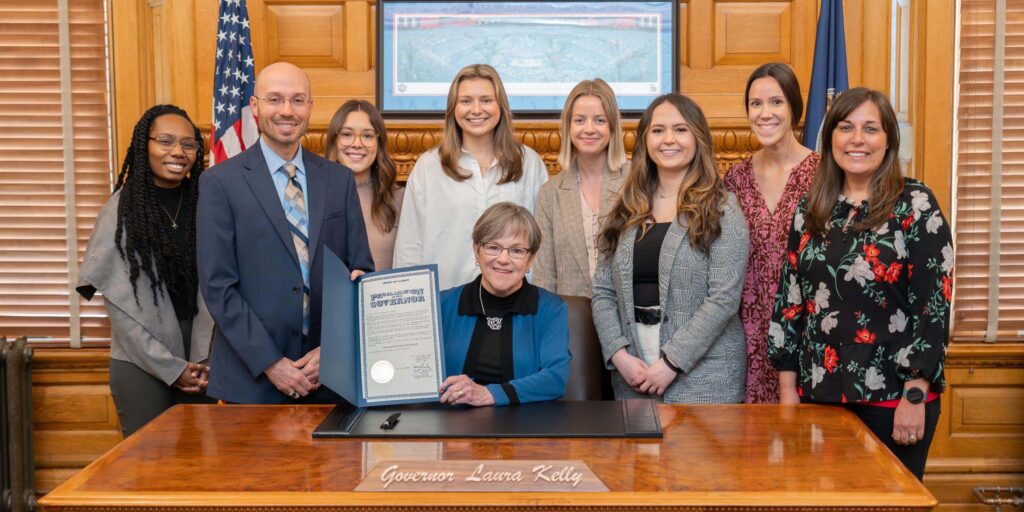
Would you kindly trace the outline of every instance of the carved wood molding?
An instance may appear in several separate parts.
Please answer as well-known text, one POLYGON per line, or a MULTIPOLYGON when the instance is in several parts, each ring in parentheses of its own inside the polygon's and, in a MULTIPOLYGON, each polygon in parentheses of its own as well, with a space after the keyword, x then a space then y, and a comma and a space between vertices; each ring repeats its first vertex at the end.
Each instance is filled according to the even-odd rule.
MULTIPOLYGON (((440 142, 443 124, 438 120, 424 121, 388 121, 388 148, 398 168, 398 180, 404 183, 420 154, 433 148, 440 142)), ((724 174, 731 165, 749 156, 761 146, 747 125, 711 128, 719 172, 724 174)), ((515 123, 517 139, 538 152, 552 175, 558 173, 557 157, 561 142, 557 121, 527 121, 515 123)), ((326 132, 326 127, 312 127, 303 138, 303 147, 318 154, 323 154, 326 132)), ((624 141, 627 154, 631 153, 635 145, 637 121, 623 121, 624 141)), ((205 145, 209 147, 209 127, 201 127, 205 145)))

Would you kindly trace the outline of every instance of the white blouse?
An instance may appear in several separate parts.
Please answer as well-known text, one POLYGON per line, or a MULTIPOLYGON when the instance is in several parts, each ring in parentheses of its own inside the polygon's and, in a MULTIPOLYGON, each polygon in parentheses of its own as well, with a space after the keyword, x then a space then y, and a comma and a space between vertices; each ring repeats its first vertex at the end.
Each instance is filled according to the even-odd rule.
POLYGON ((472 251, 472 229, 480 215, 491 205, 505 201, 513 202, 534 211, 536 194, 548 178, 547 170, 540 157, 533 149, 523 146, 523 176, 516 182, 498 184, 502 174, 495 160, 483 174, 476 159, 464 149, 459 159, 459 167, 471 173, 471 177, 460 182, 447 176, 442 168, 437 147, 421 155, 408 179, 395 245, 394 260, 395 268, 434 263, 438 265, 440 290, 444 290, 464 284, 474 279, 479 272, 472 251))

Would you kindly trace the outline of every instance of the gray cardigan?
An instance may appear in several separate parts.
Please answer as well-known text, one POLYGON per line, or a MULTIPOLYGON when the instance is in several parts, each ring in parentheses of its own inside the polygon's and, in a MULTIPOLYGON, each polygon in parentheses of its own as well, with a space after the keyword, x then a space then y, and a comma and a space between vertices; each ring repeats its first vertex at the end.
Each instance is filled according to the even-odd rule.
MULTIPOLYGON (((682 372, 667 388, 663 401, 679 403, 740 403, 744 398, 746 367, 746 346, 744 332, 738 314, 748 255, 748 232, 747 223, 734 195, 729 192, 721 222, 721 235, 711 246, 707 256, 690 246, 684 219, 671 224, 663 242, 659 258, 659 281, 660 303, 663 314, 660 335, 661 350, 682 372)), ((594 279, 593 315, 607 367, 615 370, 609 359, 624 346, 630 354, 644 359, 635 332, 633 288, 633 269, 634 245, 637 229, 633 228, 622 235, 612 259, 600 258, 594 279)), ((617 372, 613 371, 613 387, 617 398, 636 398, 641 396, 633 391, 617 372)))
MULTIPOLYGON (((574 168, 563 171, 543 185, 538 193, 536 205, 536 217, 542 233, 541 243, 533 269, 533 284, 558 294, 591 297, 592 285, 588 255, 582 224, 582 207, 580 201, 580 189, 574 168)), ((606 169, 603 175, 598 215, 601 226, 616 202, 624 178, 630 166, 628 161, 619 169, 606 169)))
MULTIPOLYGON (((128 265, 121 257, 114 242, 120 191, 116 191, 99 212, 80 270, 76 287, 92 286, 103 295, 111 326, 111 358, 131 362, 169 386, 174 383, 187 366, 181 332, 174 309, 166 290, 162 287, 154 307, 150 279, 142 272, 136 279, 137 302, 130 282, 128 265)), ((214 327, 214 323, 201 296, 197 296, 198 315, 193 319, 190 353, 190 362, 200 362, 208 359, 214 327)))

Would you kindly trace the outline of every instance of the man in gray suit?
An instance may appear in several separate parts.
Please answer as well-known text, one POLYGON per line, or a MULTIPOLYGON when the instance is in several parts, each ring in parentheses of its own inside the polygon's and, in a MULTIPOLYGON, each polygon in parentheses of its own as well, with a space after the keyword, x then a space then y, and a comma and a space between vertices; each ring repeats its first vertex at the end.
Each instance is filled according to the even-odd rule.
POLYGON ((338 397, 319 385, 319 362, 323 248, 338 254, 352 271, 351 279, 374 269, 352 171, 302 149, 300 142, 311 116, 312 102, 309 78, 297 67, 284 61, 267 66, 258 76, 250 106, 262 133, 258 144, 204 173, 201 177, 197 225, 197 260, 201 291, 217 326, 212 353, 208 394, 233 403, 327 402, 338 397))

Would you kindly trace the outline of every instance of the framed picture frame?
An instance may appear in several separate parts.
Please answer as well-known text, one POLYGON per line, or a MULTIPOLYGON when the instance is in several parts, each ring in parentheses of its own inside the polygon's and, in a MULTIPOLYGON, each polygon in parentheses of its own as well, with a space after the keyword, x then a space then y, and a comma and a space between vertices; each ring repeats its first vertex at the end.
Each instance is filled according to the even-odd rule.
POLYGON ((462 67, 476 63, 490 64, 500 73, 513 111, 517 116, 550 117, 559 114, 572 87, 583 79, 603 78, 614 89, 622 114, 639 114, 657 96, 676 90, 678 82, 678 0, 649 1, 645 2, 576 0, 550 1, 517 0, 463 1, 437 0, 379 0, 377 10, 377 106, 386 117, 435 117, 444 113, 451 81, 462 67))

